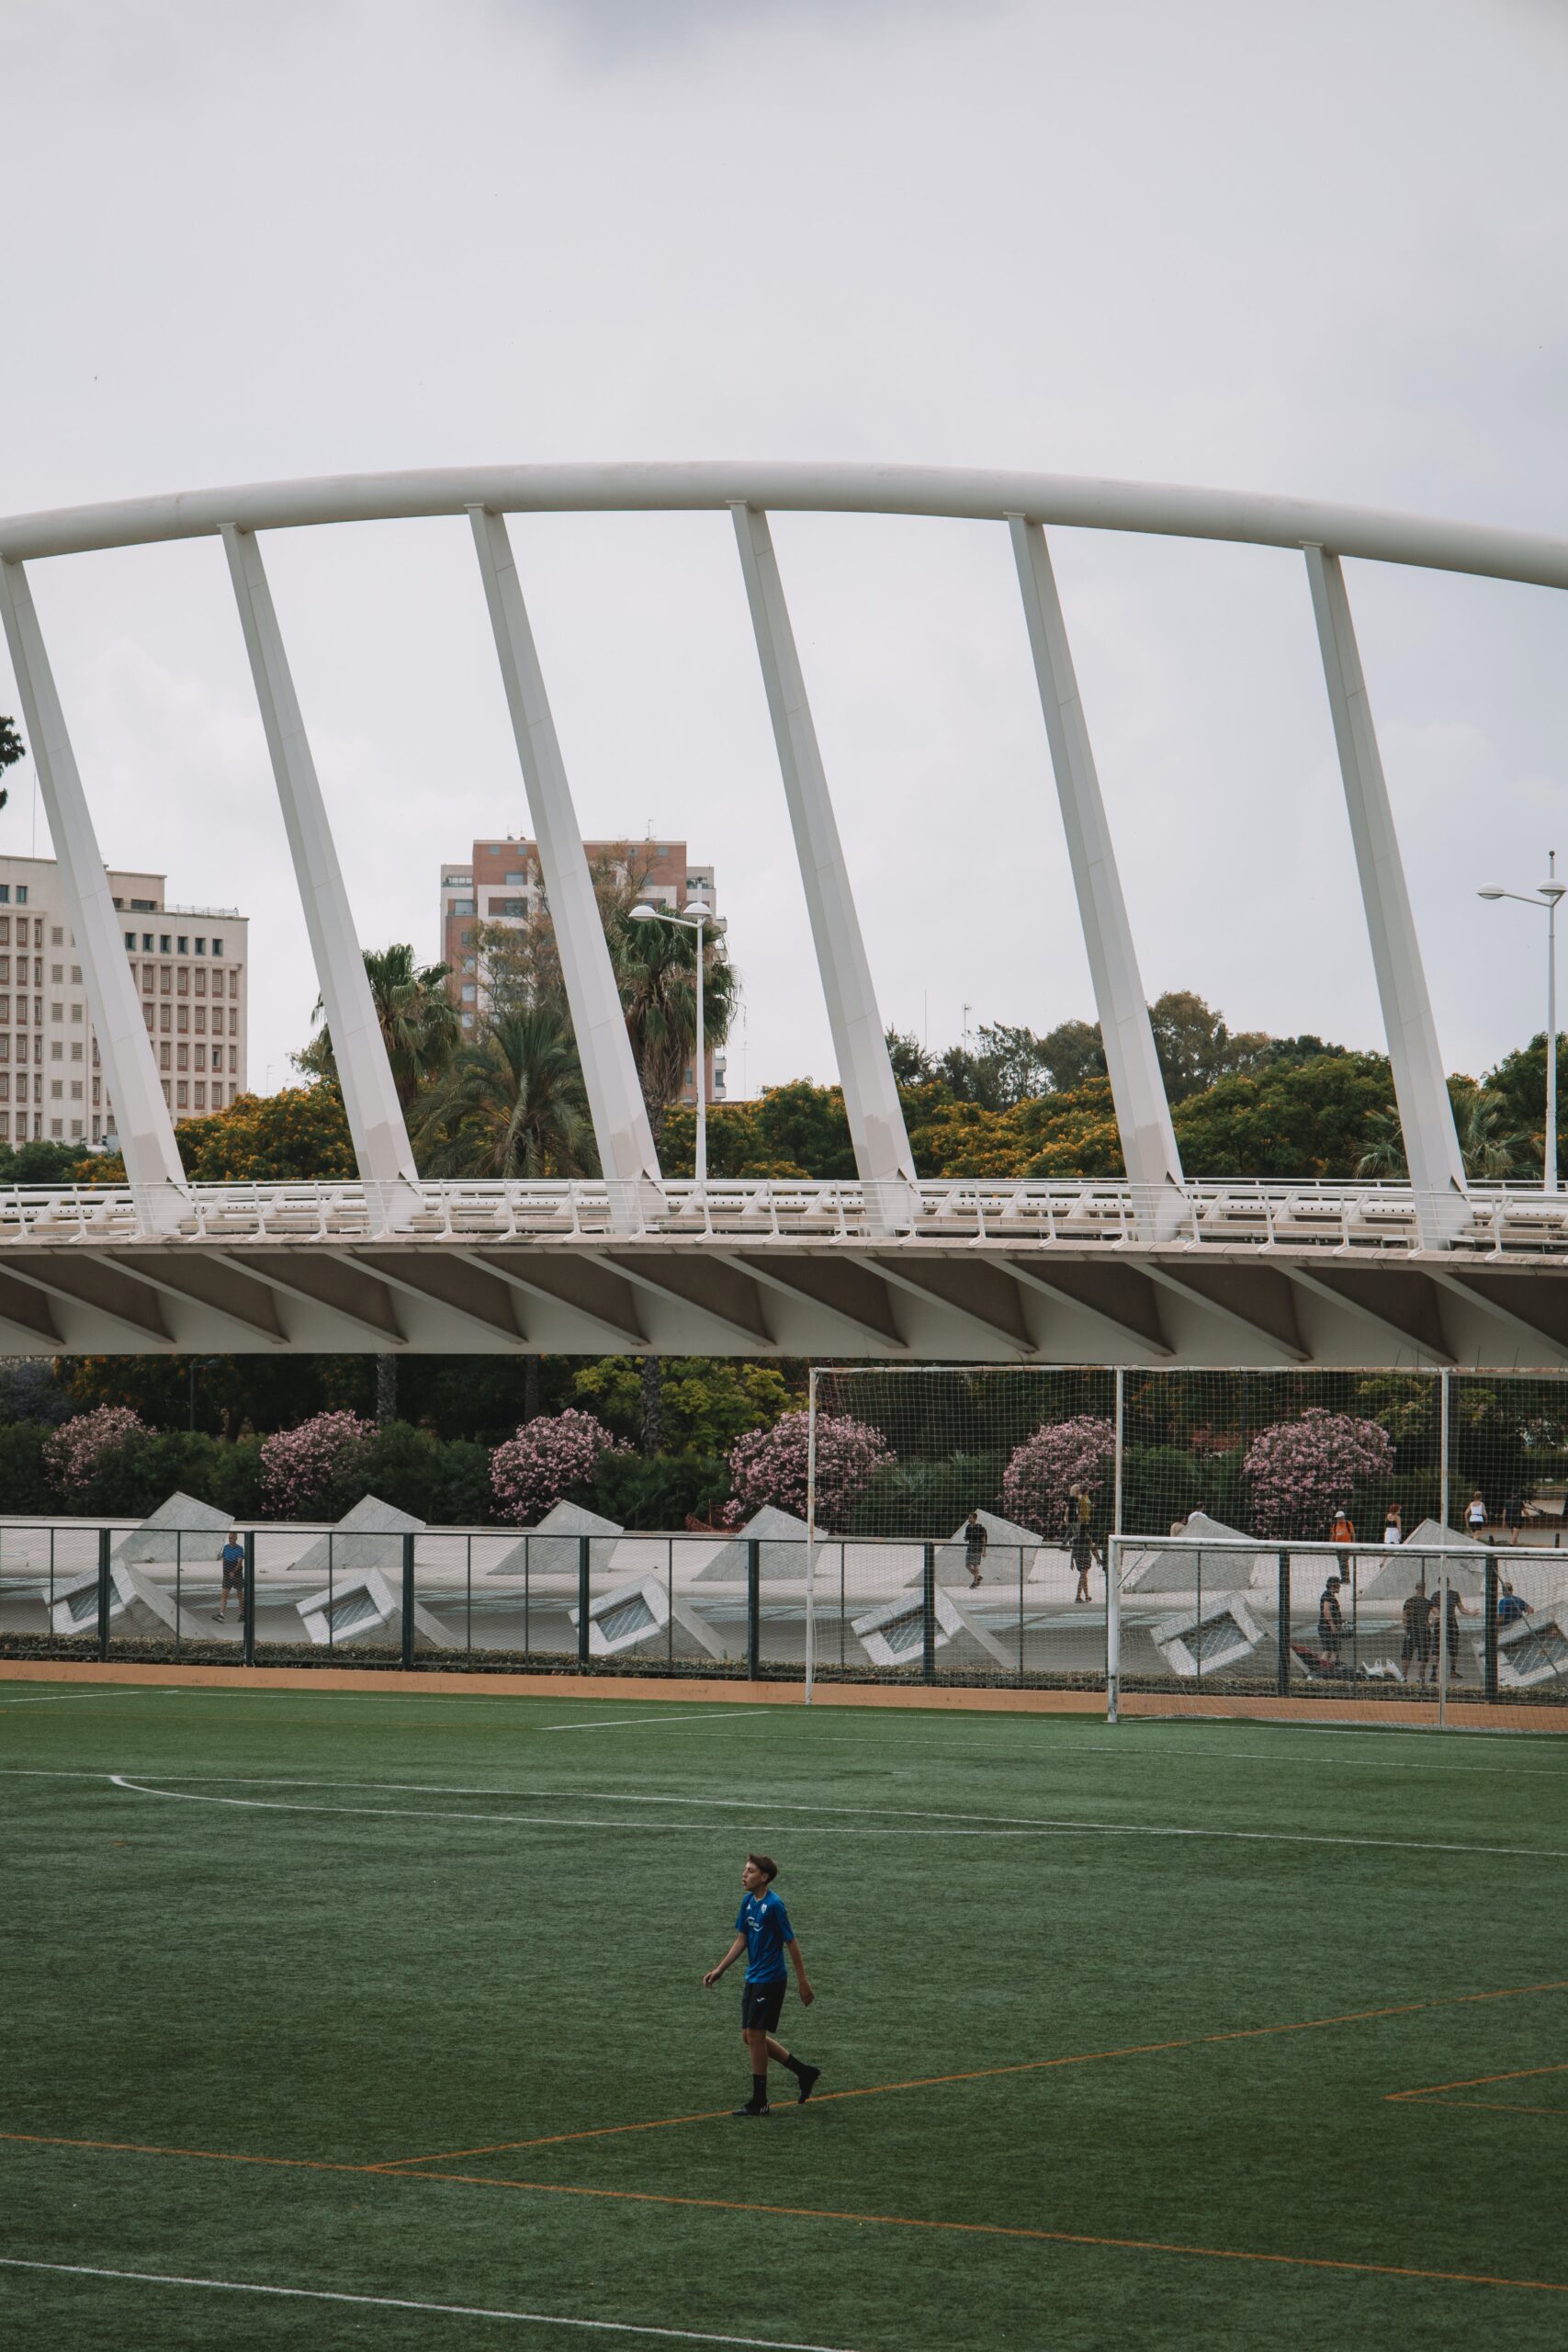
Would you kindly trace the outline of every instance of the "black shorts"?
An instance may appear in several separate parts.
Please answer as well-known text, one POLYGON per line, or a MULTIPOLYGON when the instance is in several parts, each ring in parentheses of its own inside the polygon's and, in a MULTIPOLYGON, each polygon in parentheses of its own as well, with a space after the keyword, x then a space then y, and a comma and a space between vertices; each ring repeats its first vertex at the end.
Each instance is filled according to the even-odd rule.
POLYGON ((244 1570, 243 1563, 232 1566, 224 1565, 222 1570, 222 1586, 223 1591, 226 1595, 231 1589, 243 1590, 244 1570))
POLYGON ((779 2022, 786 1990, 786 1980, 783 1977, 770 1982, 744 1984, 742 1994, 742 2030, 773 2031, 779 2022))

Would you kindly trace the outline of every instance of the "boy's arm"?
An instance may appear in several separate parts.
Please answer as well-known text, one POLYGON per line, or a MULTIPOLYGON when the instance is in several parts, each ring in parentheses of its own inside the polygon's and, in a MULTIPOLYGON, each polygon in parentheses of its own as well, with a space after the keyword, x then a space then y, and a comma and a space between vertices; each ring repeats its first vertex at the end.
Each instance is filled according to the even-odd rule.
POLYGON ((810 1984, 798 1940, 792 1938, 787 1948, 796 1973, 798 1995, 803 2007, 809 2007, 815 1998, 814 1990, 810 1984))
POLYGON ((705 1988, 711 1988, 726 1972, 746 1950, 746 1939, 740 1933, 737 1933, 730 1948, 720 1963, 704 1974, 703 1981, 705 1988))

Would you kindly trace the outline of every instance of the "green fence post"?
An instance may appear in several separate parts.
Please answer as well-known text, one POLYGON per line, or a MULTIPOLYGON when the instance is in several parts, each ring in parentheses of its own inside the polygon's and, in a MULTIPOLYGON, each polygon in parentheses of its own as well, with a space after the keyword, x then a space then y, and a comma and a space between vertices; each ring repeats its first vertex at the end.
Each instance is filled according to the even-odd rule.
POLYGON ((402 1535, 401 1579, 401 1665, 404 1670, 412 1670, 414 1657, 414 1591, 415 1538, 413 1531, 407 1531, 402 1535))
POLYGON ((591 1540, 586 1534, 579 1537, 579 1549, 577 1654, 580 1669, 587 1667, 590 1658, 589 1637, 589 1616, 591 1602, 591 1540))
POLYGON ((1283 1697, 1289 1694, 1291 1660, 1290 1630, 1291 1596, 1291 1562, 1289 1550, 1281 1549, 1278 1555, 1277 1636, 1277 1690, 1280 1696, 1283 1697))
POLYGON ((245 1667, 250 1668, 255 1665, 255 1531, 246 1531, 244 1538, 244 1561, 243 1603, 243 1659, 245 1667))
POLYGON ((746 1545, 748 1673, 749 1679, 757 1680, 761 1676, 760 1637, 760 1540, 749 1537, 746 1545))
POLYGON ((936 1625, 936 1544, 928 1540, 923 1546, 922 1645, 922 1679, 927 1684, 933 1683, 935 1677, 936 1625))
POLYGON ((98 1655, 100 1661, 107 1661, 109 1652, 109 1616, 111 1584, 110 1564, 112 1530, 104 1526, 98 1532, 97 1589, 97 1631, 98 1655))

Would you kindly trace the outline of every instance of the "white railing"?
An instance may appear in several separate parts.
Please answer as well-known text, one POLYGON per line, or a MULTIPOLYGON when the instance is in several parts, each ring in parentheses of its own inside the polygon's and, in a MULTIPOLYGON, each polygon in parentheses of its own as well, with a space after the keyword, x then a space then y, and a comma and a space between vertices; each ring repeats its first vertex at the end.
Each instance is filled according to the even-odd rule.
POLYGON ((1106 1181, 962 1179, 889 1184, 719 1179, 626 1184, 591 1180, 536 1182, 456 1180, 378 1187, 357 1182, 191 1185, 186 1193, 148 1194, 130 1186, 0 1189, 0 1253, 31 1247, 149 1242, 342 1244, 370 1240, 440 1243, 672 1243, 734 1248, 814 1247, 1055 1249, 1072 1252, 1336 1253, 1368 1260, 1422 1253, 1439 1224, 1447 1253, 1470 1259, 1568 1258, 1568 1198, 1517 1186, 1491 1186, 1432 1203, 1399 1184, 1190 1182, 1179 1192, 1106 1181))

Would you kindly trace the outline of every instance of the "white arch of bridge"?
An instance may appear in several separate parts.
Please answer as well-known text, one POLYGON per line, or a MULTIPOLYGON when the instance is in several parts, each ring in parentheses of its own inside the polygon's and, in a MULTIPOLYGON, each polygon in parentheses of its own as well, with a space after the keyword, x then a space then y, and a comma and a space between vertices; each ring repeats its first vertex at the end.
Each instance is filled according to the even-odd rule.
POLYGON ((415 1172, 266 576, 258 536, 269 529, 448 515, 470 519, 605 1178, 633 1191, 660 1173, 594 901, 582 842, 504 517, 511 513, 712 509, 732 515, 860 1177, 892 1225, 914 1168, 768 521, 770 509, 993 520, 1010 530, 1128 1177, 1159 1231, 1162 1199, 1179 1211, 1181 1169, 1045 532, 1055 526, 1221 539, 1295 550, 1304 557, 1410 1175, 1427 1245, 1441 1245, 1463 1195, 1465 1177, 1341 565, 1347 556, 1568 589, 1568 541, 1517 531, 1245 493, 1023 473, 851 465, 696 463, 498 467, 342 476, 188 492, 0 519, 0 605, 131 1186, 155 1225, 183 1198, 181 1165, 25 568, 30 560, 187 537, 220 537, 224 543, 363 1182, 389 1203, 415 1172))

